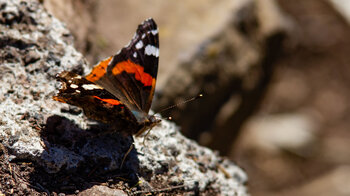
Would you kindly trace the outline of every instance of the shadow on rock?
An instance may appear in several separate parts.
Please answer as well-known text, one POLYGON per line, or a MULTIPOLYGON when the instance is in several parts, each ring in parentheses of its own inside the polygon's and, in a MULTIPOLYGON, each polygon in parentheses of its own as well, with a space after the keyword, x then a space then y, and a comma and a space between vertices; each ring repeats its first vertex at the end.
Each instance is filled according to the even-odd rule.
POLYGON ((97 184, 116 184, 121 180, 132 186, 138 183, 137 173, 139 168, 139 162, 135 148, 128 154, 122 166, 122 161, 130 146, 134 144, 132 136, 126 136, 117 132, 112 132, 108 131, 109 127, 103 124, 98 124, 90 126, 86 129, 79 128, 79 126, 65 117, 55 115, 48 118, 46 122, 46 128, 40 133, 45 146, 45 151, 43 151, 38 162, 40 166, 36 167, 32 173, 30 180, 33 186, 42 191, 50 192, 67 193, 67 194, 79 192, 97 184))

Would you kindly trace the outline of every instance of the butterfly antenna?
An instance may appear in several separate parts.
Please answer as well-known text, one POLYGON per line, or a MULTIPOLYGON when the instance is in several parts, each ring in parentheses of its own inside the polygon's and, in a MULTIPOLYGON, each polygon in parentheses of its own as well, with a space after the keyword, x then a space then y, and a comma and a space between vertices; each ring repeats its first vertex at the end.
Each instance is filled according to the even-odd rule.
MULTIPOLYGON (((204 94, 200 94, 196 96, 189 99, 185 100, 181 102, 167 107, 158 112, 159 113, 161 113, 168 110, 179 106, 180 105, 185 104, 192 101, 196 100, 204 96, 202 95, 204 94)), ((168 117, 169 120, 171 120, 171 117, 168 117)))

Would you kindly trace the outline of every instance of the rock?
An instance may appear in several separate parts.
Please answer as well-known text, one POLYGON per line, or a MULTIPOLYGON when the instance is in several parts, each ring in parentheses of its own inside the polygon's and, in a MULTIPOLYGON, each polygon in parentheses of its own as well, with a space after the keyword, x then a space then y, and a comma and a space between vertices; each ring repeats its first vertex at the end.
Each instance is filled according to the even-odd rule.
MULTIPOLYGON (((128 183, 119 186, 131 193, 138 191, 149 193, 167 192, 174 193, 212 193, 224 195, 247 195, 245 184, 247 180, 246 174, 232 162, 219 156, 214 152, 197 144, 181 135, 177 126, 165 120, 151 131, 143 145, 144 138, 135 138, 117 133, 105 134, 96 134, 96 132, 105 131, 109 127, 88 119, 74 107, 61 103, 53 101, 52 97, 57 91, 59 84, 55 79, 55 75, 64 70, 72 70, 82 75, 87 73, 88 67, 86 62, 82 55, 75 50, 72 43, 72 37, 63 24, 46 12, 41 4, 34 0, 26 1, 15 0, 11 1, 0 0, 0 31, 0 58, 0 84, 0 139, 9 152, 10 161, 24 160, 33 164, 32 172, 26 180, 38 191, 49 193, 72 194, 77 192, 83 192, 96 182, 113 186, 122 179, 128 183), (135 146, 122 165, 122 159, 133 142, 135 146), (136 184, 137 189, 132 187, 136 184), (139 179, 142 183, 138 184, 139 179)), ((96 187, 89 191, 105 192, 108 188, 96 187)), ((118 191, 119 187, 111 192, 118 191)))
MULTIPOLYGON (((236 168, 229 166, 232 164, 228 160, 217 157, 214 152, 207 148, 201 147, 197 144, 181 135, 177 130, 176 126, 172 123, 167 123, 164 121, 161 127, 154 128, 148 137, 146 137, 145 144, 143 144, 143 138, 136 138, 135 142, 136 148, 141 153, 138 157, 140 162, 140 169, 143 173, 144 182, 148 184, 147 179, 151 179, 151 181, 157 181, 166 182, 169 184, 184 185, 184 189, 191 190, 197 188, 201 191, 205 191, 207 186, 213 182, 215 182, 213 186, 214 190, 220 190, 220 193, 224 195, 230 195, 233 190, 238 190, 241 185, 238 185, 246 181, 246 177, 241 171, 236 168)), ((240 195, 245 194, 238 191, 237 194, 240 195)))
POLYGON ((28 51, 28 52, 25 56, 23 60, 25 65, 30 65, 28 64, 35 63, 38 59, 39 61, 40 57, 39 54, 34 51, 28 51))
MULTIPOLYGON (((60 113, 60 104, 51 100, 58 86, 54 78, 56 74, 64 70, 70 69, 81 66, 86 63, 82 55, 75 50, 73 46, 67 30, 62 23, 48 14, 37 1, 0 1, 0 16, 12 15, 12 21, 6 17, 1 19, 0 31, 2 32, 0 36, 1 49, 0 54, 1 67, 0 76, 1 80, 0 99, 1 126, 0 135, 1 140, 9 147, 10 147, 18 158, 29 158, 41 162, 39 157, 44 150, 40 136, 38 131, 44 126, 48 117, 55 114, 60 115, 65 115, 60 113), (22 60, 23 56, 28 60, 22 60)), ((75 120, 80 119, 75 116, 75 120)), ((69 152, 65 155, 69 156, 69 152)))
POLYGON ((101 195, 108 196, 127 196, 127 194, 121 190, 116 189, 112 189, 104 186, 93 186, 93 187, 84 191, 79 193, 78 196, 97 196, 101 195))

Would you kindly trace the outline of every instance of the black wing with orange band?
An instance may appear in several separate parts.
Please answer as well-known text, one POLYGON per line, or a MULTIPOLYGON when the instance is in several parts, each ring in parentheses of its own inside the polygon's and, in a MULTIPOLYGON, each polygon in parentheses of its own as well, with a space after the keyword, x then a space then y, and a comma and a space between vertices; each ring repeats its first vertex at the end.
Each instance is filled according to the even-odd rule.
POLYGON ((138 28, 133 38, 128 45, 123 48, 115 55, 101 62, 93 68, 92 72, 85 77, 89 81, 95 83, 105 89, 116 97, 132 111, 142 111, 147 114, 151 106, 155 87, 158 68, 159 54, 159 42, 157 26, 153 19, 148 19, 138 26, 138 28))

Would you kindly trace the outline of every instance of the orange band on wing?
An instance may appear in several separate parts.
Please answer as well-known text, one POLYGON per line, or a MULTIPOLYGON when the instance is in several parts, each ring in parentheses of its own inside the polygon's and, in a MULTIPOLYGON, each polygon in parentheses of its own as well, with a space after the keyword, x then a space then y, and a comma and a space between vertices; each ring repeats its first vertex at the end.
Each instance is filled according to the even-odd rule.
POLYGON ((106 102, 113 105, 119 105, 122 103, 118 100, 112 99, 103 99, 99 97, 95 96, 93 96, 93 97, 98 99, 104 102, 106 102))
POLYGON ((109 57, 108 59, 102 61, 97 65, 95 66, 89 75, 85 76, 85 78, 91 82, 94 82, 98 80, 105 75, 106 71, 106 69, 108 65, 112 58, 113 57, 109 57))
POLYGON ((120 62, 113 67, 112 71, 113 75, 117 75, 123 72, 124 71, 131 74, 135 74, 135 79, 143 83, 144 86, 152 86, 153 80, 154 78, 149 74, 144 72, 144 68, 141 66, 132 62, 131 60, 126 60, 128 61, 124 61, 120 62))

